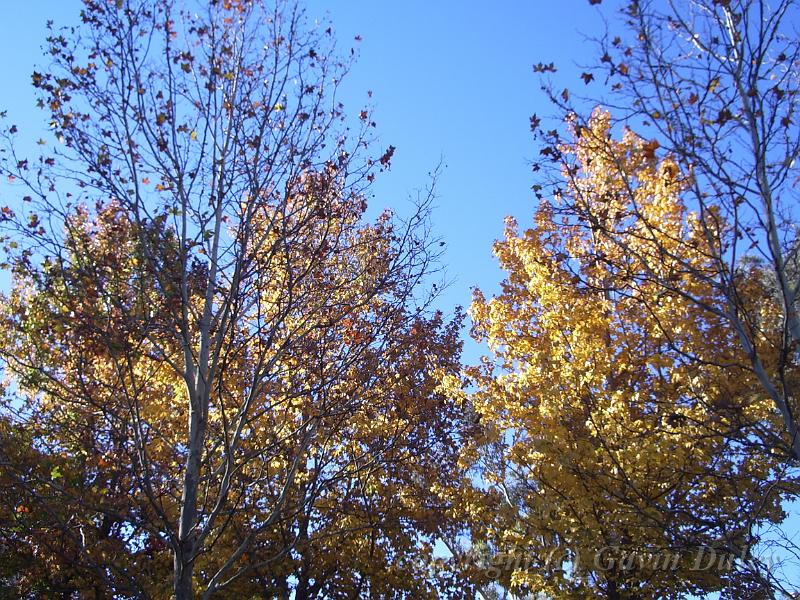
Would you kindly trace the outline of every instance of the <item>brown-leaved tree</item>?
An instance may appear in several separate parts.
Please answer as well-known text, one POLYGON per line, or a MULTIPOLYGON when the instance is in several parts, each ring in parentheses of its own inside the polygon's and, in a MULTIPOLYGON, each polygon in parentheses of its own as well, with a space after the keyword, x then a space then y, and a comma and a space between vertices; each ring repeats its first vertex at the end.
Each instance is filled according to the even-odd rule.
POLYGON ((26 557, 1 575, 11 595, 50 594, 130 598, 255 597, 434 597, 442 590, 465 594, 465 584, 452 573, 430 566, 434 538, 453 534, 443 490, 461 477, 456 466, 461 410, 436 389, 442 375, 458 371, 458 323, 430 310, 425 280, 435 272, 438 247, 427 225, 429 197, 422 197, 411 217, 365 217, 368 184, 389 165, 394 149, 370 155, 371 115, 362 110, 354 126, 346 120, 336 91, 349 66, 334 52, 331 28, 307 26, 301 10, 289 3, 237 0, 182 4, 172 0, 85 0, 79 28, 51 32, 48 71, 32 75, 53 130, 55 147, 36 162, 16 155, 17 127, 7 128, 2 171, 26 190, 24 199, 2 211, 6 260, 13 274, 12 292, 4 299, 0 352, 8 382, 1 423, 0 553, 26 557))

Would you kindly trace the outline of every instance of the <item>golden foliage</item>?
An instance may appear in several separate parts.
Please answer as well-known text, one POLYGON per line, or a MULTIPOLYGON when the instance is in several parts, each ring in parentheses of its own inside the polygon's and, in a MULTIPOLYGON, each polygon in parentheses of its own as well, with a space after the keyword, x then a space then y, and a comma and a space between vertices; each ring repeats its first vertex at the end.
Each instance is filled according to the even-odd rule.
MULTIPOLYGON (((450 388, 474 409, 479 426, 476 446, 463 459, 478 469, 489 492, 468 495, 475 536, 509 559, 494 574, 502 584, 518 591, 538 591, 557 598, 600 592, 612 597, 663 598, 719 589, 733 574, 728 571, 692 569, 698 549, 706 546, 739 556, 753 543, 753 524, 782 521, 781 494, 795 483, 780 482, 781 460, 770 455, 770 442, 781 435, 771 401, 760 389, 729 327, 693 299, 712 305, 721 301, 713 287, 695 274, 715 272, 708 248, 724 225, 717 213, 693 214, 681 202, 681 192, 692 178, 668 158, 656 160, 655 145, 626 130, 619 141, 612 140, 610 115, 600 110, 563 150, 571 159, 564 171, 566 185, 560 197, 539 206, 531 228, 521 232, 513 218, 507 221, 505 236, 493 249, 506 275, 501 292, 489 300, 477 289, 470 311, 475 338, 487 342, 493 357, 466 372, 475 392, 460 392, 462 383, 452 378, 450 388), (674 570, 635 561, 625 566, 624 556, 678 557, 674 570), (675 281, 674 289, 666 289, 654 279, 675 281)), ((774 315, 768 297, 753 278, 752 293, 766 320, 774 315)))

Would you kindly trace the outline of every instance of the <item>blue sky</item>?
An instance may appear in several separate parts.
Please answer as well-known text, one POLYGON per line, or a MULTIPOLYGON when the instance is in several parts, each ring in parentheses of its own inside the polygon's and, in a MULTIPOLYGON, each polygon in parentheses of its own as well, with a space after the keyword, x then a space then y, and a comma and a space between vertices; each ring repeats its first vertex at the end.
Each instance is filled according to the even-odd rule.
MULTIPOLYGON (((589 62, 592 53, 582 34, 600 33, 603 26, 601 13, 585 0, 568 0, 564 2, 512 1, 492 5, 478 2, 334 2, 319 0, 309 2, 309 12, 328 11, 343 45, 349 43, 357 33, 364 38, 358 45, 361 55, 346 89, 360 102, 365 89, 372 89, 381 142, 397 146, 391 174, 378 182, 376 204, 400 205, 406 193, 427 183, 427 174, 442 159, 445 165, 437 189, 436 231, 448 242, 445 258, 448 273, 455 280, 442 299, 443 308, 470 302, 470 286, 478 285, 487 292, 496 288, 501 276, 491 252, 492 242, 502 235, 504 217, 510 214, 527 223, 535 205, 530 186, 535 182, 528 162, 538 152, 529 130, 529 118, 533 113, 546 114, 549 108, 531 68, 534 63, 556 61, 565 67, 558 75, 571 84, 579 81, 575 62, 589 62)), ((470 344, 467 358, 476 359, 477 349, 470 344)))
MULTIPOLYGON (((408 195, 429 183, 428 175, 442 159, 444 166, 438 184, 434 229, 447 243, 444 261, 451 283, 438 304, 447 313, 456 305, 469 305, 472 285, 491 293, 502 278, 491 252, 492 242, 502 235, 504 216, 512 214, 525 224, 532 214, 535 199, 530 189, 535 180, 528 161, 538 152, 529 130, 529 118, 532 113, 546 114, 549 110, 532 69, 533 63, 557 61, 564 84, 580 85, 576 63, 590 63, 593 48, 583 40, 602 31, 604 13, 584 0, 557 2, 512 0, 495 6, 477 2, 429 2, 413 0, 403 2, 307 0, 308 18, 331 18, 342 52, 356 46, 361 55, 344 86, 344 101, 354 115, 367 100, 367 91, 372 90, 380 145, 397 147, 391 172, 376 180, 373 208, 391 207, 403 211, 408 195)), ((52 18, 57 25, 76 23, 81 4, 79 0, 35 0, 14 4, 13 12, 0 23, 0 74, 3 87, 0 108, 8 110, 10 120, 20 126, 20 139, 37 139, 46 127, 45 115, 35 108, 29 77, 35 66, 42 70, 47 66, 40 49, 46 35, 45 22, 52 18)), ((465 358, 473 363, 481 349, 468 341, 465 358)), ((611 9, 607 2, 603 9, 607 15, 611 9)))

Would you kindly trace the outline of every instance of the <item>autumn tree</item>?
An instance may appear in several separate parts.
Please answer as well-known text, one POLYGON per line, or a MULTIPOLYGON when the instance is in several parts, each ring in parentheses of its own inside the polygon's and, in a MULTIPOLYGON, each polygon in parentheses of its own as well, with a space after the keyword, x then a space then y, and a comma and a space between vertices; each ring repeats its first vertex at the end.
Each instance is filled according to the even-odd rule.
POLYGON ((36 160, 18 156, 15 125, 6 129, 3 174, 26 190, 17 205, 3 207, 4 247, 14 283, 2 309, 2 360, 8 382, 0 430, 2 515, 0 553, 25 556, 2 581, 21 595, 43 590, 89 597, 313 597, 434 597, 438 590, 467 594, 457 573, 431 567, 433 540, 456 527, 447 517, 449 499, 439 492, 461 478, 456 462, 462 410, 437 389, 443 374, 458 372, 458 323, 430 310, 425 281, 435 272, 438 247, 427 224, 429 198, 423 195, 410 217, 365 217, 370 182, 389 165, 394 148, 373 156, 370 149, 371 114, 363 109, 354 124, 346 119, 336 91, 350 64, 336 53, 329 26, 309 27, 297 5, 236 0, 181 5, 171 0, 85 1, 78 29, 51 31, 46 71, 32 74, 53 131, 52 150, 36 160))
MULTIPOLYGON (((789 446, 782 423, 725 313, 705 308, 719 306, 726 298, 713 277, 718 266, 714 232, 728 226, 720 210, 690 210, 683 199, 694 184, 672 156, 658 157, 651 142, 627 130, 615 138, 610 114, 597 110, 586 125, 574 125, 572 142, 558 149, 569 161, 560 195, 540 203, 531 228, 520 231, 514 219, 508 219, 505 238, 493 248, 507 276, 493 299, 476 290, 471 310, 474 337, 488 344, 492 356, 467 371, 467 383, 451 378, 452 392, 475 411, 473 445, 465 449, 463 459, 475 465, 480 485, 463 496, 472 514, 473 540, 489 546, 486 575, 517 595, 540 594, 549 598, 600 597, 612 599, 677 598, 718 591, 735 598, 771 597, 781 587, 759 563, 755 551, 763 526, 783 521, 782 503, 798 493, 796 475, 786 469, 784 451, 789 446), (710 548, 721 561, 709 566, 707 557, 710 548), (569 212, 578 203, 584 210, 569 212)), ((778 377, 784 322, 782 305, 756 270, 736 273, 740 301, 758 321, 761 358, 772 377, 778 377)), ((794 364, 780 376, 793 383, 799 375, 794 364)))
MULTIPOLYGON (((607 95, 589 94, 591 100, 612 108, 618 119, 649 133, 651 152, 660 147, 672 156, 686 180, 685 201, 695 210, 726 223, 704 231, 714 260, 705 272, 693 271, 693 265, 683 264, 697 282, 708 281, 719 291, 717 302, 703 308, 724 320, 735 334, 760 384, 780 413, 791 443, 790 456, 796 462, 800 457, 800 441, 796 403, 797 393, 785 376, 796 362, 800 327, 797 305, 799 288, 796 189, 800 134, 798 122, 800 44, 795 27, 799 8, 794 0, 702 0, 694 2, 633 1, 623 3, 621 18, 625 32, 613 32, 600 41, 599 68, 584 73, 584 81, 607 82, 607 95), (772 283, 780 303, 784 334, 765 344, 757 307, 746 304, 745 273, 755 264, 772 283), (777 347, 778 365, 767 364, 777 347)), ((532 122, 546 140, 539 168, 549 164, 559 171, 568 158, 560 153, 559 131, 543 132, 538 117, 532 122)), ((584 125, 589 113, 575 92, 551 90, 551 99, 576 122, 584 125)), ((648 266, 647 277, 669 293, 691 294, 689 289, 663 277, 660 254, 642 262, 648 266)), ((611 239, 622 248, 629 246, 629 240, 599 227, 596 234, 611 239)), ((611 168, 626 176, 610 151, 598 148, 611 168)), ((600 215, 585 213, 584 218, 596 221, 600 215)), ((681 255, 674 252, 665 260, 674 260, 681 255)), ((658 223, 652 223, 653 235, 657 235, 658 223)))

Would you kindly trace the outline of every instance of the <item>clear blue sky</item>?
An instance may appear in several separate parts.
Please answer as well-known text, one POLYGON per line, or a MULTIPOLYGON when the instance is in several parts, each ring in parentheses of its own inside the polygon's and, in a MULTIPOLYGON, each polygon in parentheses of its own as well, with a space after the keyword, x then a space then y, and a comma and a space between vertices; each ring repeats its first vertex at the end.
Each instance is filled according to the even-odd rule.
MULTIPOLYGON (((439 302, 446 313, 458 304, 469 305, 472 285, 493 292, 502 276, 491 253, 491 243, 502 234, 504 216, 512 214, 525 224, 532 213, 535 200, 530 188, 534 181, 528 162, 537 150, 529 130, 529 115, 549 111, 531 67, 534 63, 556 61, 563 68, 557 75, 571 85, 581 85, 575 63, 589 63, 592 53, 582 34, 599 34, 603 28, 602 13, 585 0, 515 0, 502 3, 409 0, 404 2, 308 0, 306 4, 309 18, 331 18, 342 52, 355 45, 361 55, 344 87, 344 101, 354 115, 367 100, 367 90, 372 90, 380 144, 397 146, 391 172, 376 180, 374 208, 392 207, 402 211, 407 195, 428 183, 428 174, 442 159, 445 165, 437 187, 436 233, 447 242, 445 261, 448 276, 454 280, 439 302), (356 34, 364 39, 355 43, 356 34)), ((46 35, 45 22, 52 18, 56 24, 76 24, 81 4, 79 0, 31 0, 14 4, 0 24, 0 82, 0 109, 8 109, 9 119, 20 127, 20 139, 37 139, 46 124, 45 115, 34 107, 30 76, 34 66, 46 66, 40 48, 46 35)), ((481 350, 468 342, 465 359, 474 363, 481 350)), ((608 0, 603 6, 606 14, 612 9, 608 0)))
MULTIPOLYGON (((603 27, 602 14, 585 0, 550 2, 542 0, 517 0, 498 3, 412 0, 404 2, 332 1, 316 0, 309 2, 309 12, 328 12, 344 46, 358 33, 364 38, 358 46, 361 54, 348 85, 358 103, 365 89, 373 89, 380 141, 397 146, 391 174, 378 182, 376 203, 399 204, 407 191, 425 184, 428 172, 442 159, 446 165, 439 180, 437 210, 434 216, 436 230, 447 242, 446 262, 448 274, 456 280, 442 299, 443 307, 470 303, 470 287, 476 285, 487 291, 495 290, 501 276, 491 252, 492 242, 502 235, 504 216, 512 214, 525 224, 533 212, 535 198, 529 188, 534 182, 528 161, 538 152, 529 130, 529 116, 549 111, 531 67, 534 63, 556 61, 565 67, 558 75, 571 83, 579 83, 575 62, 589 62, 591 48, 580 33, 600 33, 603 27)), ((466 357, 475 360, 478 350, 469 343, 466 357)))

